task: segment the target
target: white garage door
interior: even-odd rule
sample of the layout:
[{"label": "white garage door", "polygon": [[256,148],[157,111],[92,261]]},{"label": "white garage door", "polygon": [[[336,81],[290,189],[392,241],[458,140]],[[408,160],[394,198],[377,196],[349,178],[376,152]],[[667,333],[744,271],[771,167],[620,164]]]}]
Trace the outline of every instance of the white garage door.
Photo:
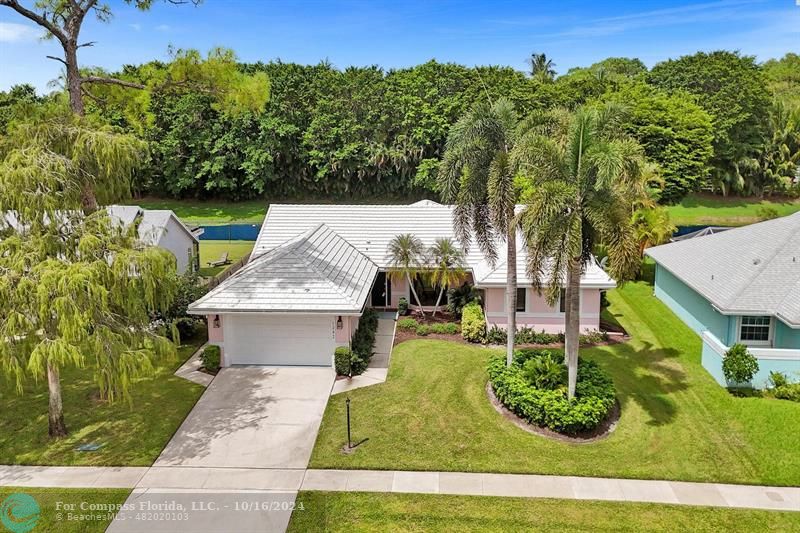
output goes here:
[{"label": "white garage door", "polygon": [[223,323],[226,364],[331,366],[335,344],[334,317],[322,315],[227,315]]}]

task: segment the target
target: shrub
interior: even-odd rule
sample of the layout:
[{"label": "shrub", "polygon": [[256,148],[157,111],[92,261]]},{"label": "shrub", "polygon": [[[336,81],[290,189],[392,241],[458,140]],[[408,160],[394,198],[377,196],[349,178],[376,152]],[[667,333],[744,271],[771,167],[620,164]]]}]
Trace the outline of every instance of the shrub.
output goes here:
[{"label": "shrub", "polygon": [[398,301],[398,313],[402,316],[404,316],[408,314],[408,308],[409,306],[408,301],[405,297],[401,297]]},{"label": "shrub", "polygon": [[486,335],[486,321],[482,310],[479,304],[473,302],[464,307],[462,313],[461,329],[463,338],[469,342],[484,342]]},{"label": "shrub", "polygon": [[552,390],[541,389],[533,386],[523,372],[528,361],[546,357],[556,359],[553,355],[545,356],[542,351],[530,350],[517,352],[512,366],[506,367],[504,356],[498,355],[491,358],[487,369],[494,392],[502,404],[517,415],[536,425],[549,428],[555,431],[567,434],[574,434],[595,429],[606,419],[613,407],[616,399],[615,389],[611,378],[593,361],[579,360],[578,379],[575,398],[570,402],[563,387]]},{"label": "shrub", "polygon": [[366,369],[368,365],[368,359],[366,360],[357,353],[346,347],[337,347],[334,354],[335,369],[337,374],[343,376],[354,376],[362,374]]},{"label": "shrub", "polygon": [[427,325],[421,324],[422,325],[418,325],[415,331],[418,336],[426,336],[431,332],[431,328]]},{"label": "shrub", "polygon": [[796,402],[800,402],[800,383],[795,383],[791,384],[787,383],[777,387],[771,391],[775,398],[788,400]]},{"label": "shrub", "polygon": [[727,381],[737,384],[744,384],[749,383],[758,371],[759,367],[757,359],[748,351],[746,346],[738,343],[732,346],[726,353],[722,365],[723,373]]},{"label": "shrub", "polygon": [[450,312],[458,318],[462,318],[463,308],[472,303],[481,303],[481,299],[479,291],[467,283],[465,283],[457,288],[450,289],[447,294],[447,307],[449,312]]},{"label": "shrub", "polygon": [[[353,334],[351,341],[351,349],[356,356],[364,363],[364,369],[372,356],[378,324],[378,314],[373,308],[367,308],[360,318],[358,326]],[[351,375],[357,375],[354,368],[351,368]]]},{"label": "shrub", "polygon": [[529,358],[522,366],[522,373],[535,388],[546,390],[554,390],[567,384],[567,368],[563,361],[563,357],[555,356],[548,351],[542,351],[538,356]]},{"label": "shrub", "polygon": [[336,347],[334,355],[334,362],[336,374],[342,376],[350,376],[351,367],[352,351],[347,347]]},{"label": "shrub", "polygon": [[605,332],[597,330],[592,330],[586,329],[584,333],[579,336],[579,344],[599,344],[608,341],[608,334]]},{"label": "shrub", "polygon": [[419,322],[414,318],[406,317],[398,320],[397,325],[398,328],[406,330],[415,330],[419,326]]},{"label": "shrub", "polygon": [[756,214],[759,220],[769,220],[779,218],[780,214],[776,208],[769,206],[763,206],[757,209]]},{"label": "shrub", "polygon": [[507,343],[507,332],[505,329],[501,328],[494,324],[488,332],[486,337],[487,343],[491,344],[495,344],[502,345]]},{"label": "shrub", "polygon": [[207,345],[204,349],[200,356],[203,368],[209,371],[214,372],[218,371],[220,367],[221,351],[220,347],[215,345]]},{"label": "shrub", "polygon": [[772,388],[778,388],[790,384],[786,375],[780,372],[772,371],[770,373],[769,382]]},{"label": "shrub", "polygon": [[429,332],[440,334],[445,334],[454,335],[459,333],[460,331],[459,325],[457,323],[449,322],[447,323],[435,323],[428,326]]}]

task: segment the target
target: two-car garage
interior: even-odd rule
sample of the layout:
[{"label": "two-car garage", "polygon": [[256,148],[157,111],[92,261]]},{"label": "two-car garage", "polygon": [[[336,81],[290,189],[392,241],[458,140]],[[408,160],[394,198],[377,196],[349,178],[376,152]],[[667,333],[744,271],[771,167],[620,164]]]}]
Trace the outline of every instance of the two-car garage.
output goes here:
[{"label": "two-car garage", "polygon": [[304,366],[331,366],[335,345],[335,317],[331,315],[316,315],[294,314],[289,315],[257,314],[230,314],[225,316],[222,324],[225,365],[281,365]]}]

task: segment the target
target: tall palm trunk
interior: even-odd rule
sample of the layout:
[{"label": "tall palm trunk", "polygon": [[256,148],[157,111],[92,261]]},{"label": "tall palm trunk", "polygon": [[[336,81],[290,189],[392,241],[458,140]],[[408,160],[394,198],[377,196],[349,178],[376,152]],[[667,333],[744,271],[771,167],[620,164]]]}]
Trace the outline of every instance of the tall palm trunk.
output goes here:
[{"label": "tall palm trunk", "polygon": [[437,311],[444,291],[446,286],[442,285],[440,289],[432,315],[433,316],[435,317]]},{"label": "tall palm trunk", "polygon": [[422,316],[425,316],[425,314],[419,298],[413,284],[409,274],[406,274],[406,278],[409,285],[411,291],[417,303],[417,305]]},{"label": "tall palm trunk", "polygon": [[506,356],[507,362],[507,366],[511,366],[513,360],[515,340],[516,326],[517,286],[517,270],[516,259],[517,255],[516,244],[516,227],[514,223],[514,208],[512,207],[508,218],[507,247],[507,285],[506,289],[507,313],[507,351]]},{"label": "tall palm trunk", "polygon": [[49,408],[48,412],[49,424],[49,435],[52,437],[62,437],[67,435],[67,428],[64,420],[63,409],[61,394],[60,377],[59,369],[48,361],[47,366],[47,374],[49,398]]},{"label": "tall palm trunk", "polygon": [[577,379],[580,319],[580,273],[581,261],[579,257],[571,261],[568,267],[567,278],[565,320],[565,354],[568,371],[568,399],[574,399]]}]

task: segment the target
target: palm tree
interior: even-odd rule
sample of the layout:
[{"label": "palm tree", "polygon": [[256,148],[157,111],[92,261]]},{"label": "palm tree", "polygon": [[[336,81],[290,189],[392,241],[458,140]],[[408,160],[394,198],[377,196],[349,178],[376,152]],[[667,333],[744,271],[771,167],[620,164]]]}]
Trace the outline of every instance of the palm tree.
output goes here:
[{"label": "palm tree", "polygon": [[671,222],[668,211],[664,208],[659,206],[652,206],[650,207],[642,207],[634,211],[632,217],[632,223],[639,247],[640,255],[643,256],[645,249],[649,247],[667,243],[675,232],[677,228]]},{"label": "palm tree", "polygon": [[430,249],[429,252],[432,264],[431,279],[434,285],[439,285],[440,289],[433,312],[433,317],[436,314],[443,294],[446,288],[463,280],[466,272],[463,266],[465,262],[465,253],[449,238],[438,238]]},{"label": "palm tree", "polygon": [[456,234],[466,252],[473,237],[487,261],[494,267],[498,258],[497,250],[498,238],[506,241],[506,260],[507,274],[506,301],[508,316],[507,365],[512,362],[516,327],[517,258],[515,207],[514,171],[511,153],[515,145],[518,120],[512,104],[504,98],[492,104],[480,103],[452,126],[446,142],[444,155],[438,178],[443,200],[454,204],[453,221]]},{"label": "palm tree", "polygon": [[388,273],[391,279],[401,279],[405,278],[408,284],[421,313],[424,317],[424,311],[412,281],[420,272],[424,271],[426,264],[426,250],[424,245],[420,239],[411,233],[406,234],[399,234],[392,239],[388,246],[389,265],[390,269]]},{"label": "palm tree", "polygon": [[555,66],[552,60],[547,58],[545,53],[532,53],[530,57],[526,60],[530,67],[530,74],[532,78],[542,81],[551,81],[555,78],[556,72],[554,68]]},{"label": "palm tree", "polygon": [[640,257],[635,234],[631,224],[631,216],[634,206],[646,195],[644,177],[646,166],[642,148],[622,132],[623,112],[618,106],[607,105],[600,107],[580,107],[573,114],[562,110],[536,115],[524,126],[530,134],[522,138],[524,143],[517,152],[520,168],[535,184],[528,195],[526,207],[521,215],[521,226],[529,251],[527,270],[535,285],[541,289],[543,276],[549,276],[546,292],[547,301],[553,306],[566,280],[565,356],[568,367],[568,396],[572,400],[576,389],[580,316],[580,279],[582,272],[592,257],[593,246],[603,244],[608,251],[610,275],[621,281],[632,278],[640,266]]}]

